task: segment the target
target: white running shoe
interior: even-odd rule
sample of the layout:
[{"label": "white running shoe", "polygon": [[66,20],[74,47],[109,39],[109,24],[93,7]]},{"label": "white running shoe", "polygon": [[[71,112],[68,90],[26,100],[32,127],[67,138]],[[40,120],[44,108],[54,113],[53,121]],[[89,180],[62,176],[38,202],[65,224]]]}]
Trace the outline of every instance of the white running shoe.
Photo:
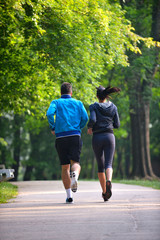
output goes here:
[{"label": "white running shoe", "polygon": [[75,172],[71,172],[71,190],[75,193],[77,191],[77,187],[78,183],[77,177]]}]

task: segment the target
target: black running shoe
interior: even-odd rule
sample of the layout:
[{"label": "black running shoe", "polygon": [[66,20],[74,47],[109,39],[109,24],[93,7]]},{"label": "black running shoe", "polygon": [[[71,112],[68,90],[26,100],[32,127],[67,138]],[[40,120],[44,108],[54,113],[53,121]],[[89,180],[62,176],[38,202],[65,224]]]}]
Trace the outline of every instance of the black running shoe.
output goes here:
[{"label": "black running shoe", "polygon": [[67,204],[69,204],[73,203],[73,198],[67,198],[66,201]]},{"label": "black running shoe", "polygon": [[103,201],[108,201],[107,194],[106,193],[102,193],[102,198],[105,200]]},{"label": "black running shoe", "polygon": [[106,181],[106,195],[108,200],[112,195],[112,190],[111,192],[112,186],[111,181]]}]

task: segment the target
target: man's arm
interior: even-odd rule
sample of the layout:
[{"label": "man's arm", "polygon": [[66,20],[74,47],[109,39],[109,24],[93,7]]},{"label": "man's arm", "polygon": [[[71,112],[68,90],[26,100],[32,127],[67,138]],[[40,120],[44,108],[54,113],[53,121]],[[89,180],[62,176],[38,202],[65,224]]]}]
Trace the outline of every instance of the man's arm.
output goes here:
[{"label": "man's arm", "polygon": [[80,127],[81,129],[84,128],[84,127],[86,124],[88,120],[88,115],[86,110],[83,104],[81,103],[82,104],[81,113],[81,120]]},{"label": "man's arm", "polygon": [[49,125],[52,131],[53,133],[55,129],[55,123],[54,116],[56,112],[56,101],[52,101],[47,111],[47,114],[46,115],[48,119]]}]

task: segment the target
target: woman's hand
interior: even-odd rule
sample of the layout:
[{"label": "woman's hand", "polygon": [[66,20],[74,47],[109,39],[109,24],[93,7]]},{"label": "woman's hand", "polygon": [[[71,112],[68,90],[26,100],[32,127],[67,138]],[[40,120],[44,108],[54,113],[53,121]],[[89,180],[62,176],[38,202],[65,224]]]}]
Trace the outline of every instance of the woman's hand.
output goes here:
[{"label": "woman's hand", "polygon": [[87,134],[92,135],[93,131],[92,133],[92,128],[88,128],[87,133]]}]

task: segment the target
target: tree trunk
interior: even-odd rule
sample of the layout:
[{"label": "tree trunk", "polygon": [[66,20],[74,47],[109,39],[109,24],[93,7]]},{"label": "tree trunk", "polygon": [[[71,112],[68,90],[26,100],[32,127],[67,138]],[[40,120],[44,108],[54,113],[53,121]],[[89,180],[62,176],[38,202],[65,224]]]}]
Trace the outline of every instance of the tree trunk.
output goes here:
[{"label": "tree trunk", "polygon": [[32,174],[33,166],[27,166],[25,172],[23,179],[24,181],[28,181],[31,180]]},{"label": "tree trunk", "polygon": [[32,172],[35,166],[33,165],[35,165],[34,162],[36,161],[39,150],[39,146],[37,142],[38,142],[37,139],[38,137],[39,139],[39,136],[31,132],[30,131],[30,136],[31,148],[30,157],[28,161],[27,160],[27,165],[26,170],[24,175],[24,179],[25,181],[27,180],[31,180],[32,174]]},{"label": "tree trunk", "polygon": [[12,167],[15,171],[14,175],[15,177],[14,176],[14,181],[17,181],[18,179],[18,173],[20,161],[20,151],[21,145],[20,130],[20,126],[21,120],[19,116],[20,115],[15,114],[14,117],[14,138],[13,142],[14,148],[13,152],[14,164],[13,163]]},{"label": "tree trunk", "polygon": [[[142,92],[141,82],[139,77],[137,75],[137,79],[134,80],[134,82],[131,82],[130,91],[129,89],[130,101],[130,109],[131,129],[132,149],[132,154],[133,158],[132,161],[133,163],[132,176],[141,177],[146,177],[148,176],[147,171],[145,160],[145,149],[144,132],[144,128],[145,118],[143,109]],[[134,84],[134,89],[132,85],[132,84]]]},{"label": "tree trunk", "polygon": [[131,176],[143,176],[142,164],[141,157],[141,150],[140,152],[141,146],[141,140],[139,136],[140,136],[140,131],[138,118],[137,113],[130,112],[131,126],[131,139],[132,157],[132,171]]},{"label": "tree trunk", "polygon": [[[133,165],[132,176],[143,177],[148,179],[155,178],[156,178],[155,174],[153,172],[151,163],[150,152],[150,141],[149,128],[150,116],[149,118],[150,107],[149,100],[145,100],[145,88],[147,83],[147,85],[149,84],[144,81],[143,80],[143,84],[141,83],[139,78],[139,80],[137,80],[137,86],[135,90],[136,91],[130,91],[130,97],[131,101],[130,108],[131,128],[132,142],[132,147]],[[134,97],[135,101],[132,101]]]},{"label": "tree trunk", "polygon": [[147,103],[143,103],[144,119],[145,120],[144,125],[144,136],[143,134],[144,138],[145,156],[147,171],[148,171],[148,175],[152,178],[156,178],[156,176],[153,172],[151,161],[150,154],[150,135],[149,130],[150,114],[150,107],[149,103],[145,102]]},{"label": "tree trunk", "polygon": [[[141,155],[142,167],[143,176],[146,178],[148,178],[147,166],[146,162],[145,149],[147,149],[148,146],[146,146],[145,131],[146,129],[145,124],[146,120],[145,117],[146,117],[144,113],[144,103],[142,103],[142,96],[141,98],[142,93],[140,91],[140,100],[139,105],[140,105],[138,109],[139,112],[138,117],[139,125],[138,123],[139,127],[140,132],[139,130],[140,146],[140,151]],[[149,140],[150,139],[146,140],[149,141]],[[148,127],[149,129],[149,126]]]},{"label": "tree trunk", "polygon": [[129,86],[130,84],[129,89],[130,107],[130,114],[131,132],[131,142],[132,160],[132,171],[131,175],[132,177],[137,176],[143,176],[142,163],[141,156],[142,158],[141,149],[141,143],[140,134],[141,132],[139,118],[138,104],[139,100],[139,96],[138,91],[139,91],[139,87],[137,83],[139,81],[135,81],[135,80],[130,83],[130,79],[128,82]]},{"label": "tree trunk", "polygon": [[130,137],[129,134],[125,142],[125,153],[124,151],[125,157],[125,175],[128,179],[130,176],[130,151],[131,153],[130,148]]},{"label": "tree trunk", "polygon": [[[5,165],[6,163],[6,147],[4,146],[0,143],[0,164],[1,164]],[[2,117],[0,117],[0,136],[3,140],[5,138],[5,134],[4,133],[5,127],[3,123],[3,121],[4,121]]]},{"label": "tree trunk", "polygon": [[115,176],[114,174],[115,178],[119,177],[119,174],[122,179],[123,177],[124,173],[123,175],[122,162],[122,149],[117,146],[117,160],[118,164],[116,169],[114,170],[115,172]]}]

